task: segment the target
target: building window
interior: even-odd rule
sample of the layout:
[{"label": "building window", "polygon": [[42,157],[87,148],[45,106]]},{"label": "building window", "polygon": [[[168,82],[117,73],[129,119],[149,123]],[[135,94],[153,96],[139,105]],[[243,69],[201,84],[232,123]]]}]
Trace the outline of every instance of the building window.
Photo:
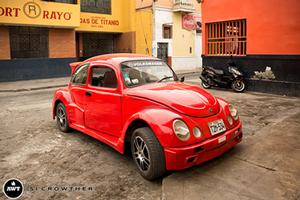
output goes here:
[{"label": "building window", "polygon": [[48,43],[48,29],[46,28],[30,27],[23,27],[19,26],[21,27],[10,27],[9,32],[10,30],[10,40],[11,54],[11,58],[39,58],[48,57],[49,52]]},{"label": "building window", "polygon": [[172,37],[172,25],[168,25],[164,24],[163,27],[163,38],[166,39],[171,39]]},{"label": "building window", "polygon": [[245,19],[241,20],[227,21],[211,23],[206,24],[207,33],[206,40],[206,54],[209,55],[219,56],[238,55],[236,56],[242,55],[246,55],[247,39],[246,34],[247,30],[246,29],[246,20]]},{"label": "building window", "polygon": [[82,0],[80,1],[81,7],[81,12],[97,13],[104,14],[111,14],[111,0]]},{"label": "building window", "polygon": [[55,2],[62,3],[73,4],[77,4],[77,0],[45,0],[43,1]]}]

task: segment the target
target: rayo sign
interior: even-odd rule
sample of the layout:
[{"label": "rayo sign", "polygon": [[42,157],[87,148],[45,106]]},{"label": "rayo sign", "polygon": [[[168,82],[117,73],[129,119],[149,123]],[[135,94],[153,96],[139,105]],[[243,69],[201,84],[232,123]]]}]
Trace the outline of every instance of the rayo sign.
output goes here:
[{"label": "rayo sign", "polygon": [[34,19],[40,17],[38,16],[42,16],[43,19],[51,19],[62,20],[62,19],[66,20],[70,20],[72,16],[72,13],[68,12],[50,11],[46,10],[42,10],[38,3],[32,2],[28,2],[26,3],[25,3],[22,9],[20,8],[14,7],[0,7],[0,16],[13,17],[20,17],[21,13],[22,14],[21,10],[28,18],[30,18]]},{"label": "rayo sign", "polygon": [[68,26],[75,27],[79,26],[79,5],[67,4],[60,7],[61,3],[48,2],[42,1],[37,1],[39,0],[33,1],[16,0],[12,1],[0,1],[0,23],[9,24],[23,24],[59,26]]}]

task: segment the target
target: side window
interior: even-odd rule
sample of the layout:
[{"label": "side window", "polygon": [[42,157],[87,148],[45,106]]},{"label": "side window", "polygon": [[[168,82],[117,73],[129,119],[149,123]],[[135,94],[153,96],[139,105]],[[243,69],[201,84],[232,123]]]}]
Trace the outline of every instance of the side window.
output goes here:
[{"label": "side window", "polygon": [[118,86],[116,74],[115,74],[114,70],[108,67],[93,67],[91,73],[91,85],[96,87],[115,88]]},{"label": "side window", "polygon": [[89,65],[87,64],[85,65],[84,65],[77,69],[73,75],[71,82],[74,84],[83,85],[87,84],[86,83],[87,78],[88,70]]}]

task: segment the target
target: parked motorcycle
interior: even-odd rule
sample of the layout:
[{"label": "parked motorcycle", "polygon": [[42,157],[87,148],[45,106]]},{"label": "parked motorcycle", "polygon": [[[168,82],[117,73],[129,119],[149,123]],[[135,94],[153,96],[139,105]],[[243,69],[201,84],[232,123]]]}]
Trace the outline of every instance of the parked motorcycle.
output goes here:
[{"label": "parked motorcycle", "polygon": [[242,92],[246,89],[246,85],[244,81],[244,77],[241,71],[236,67],[235,63],[229,61],[228,66],[228,71],[221,70],[206,66],[203,67],[203,70],[200,76],[202,83],[203,88],[207,89],[213,86],[214,87],[230,87],[236,92]]}]

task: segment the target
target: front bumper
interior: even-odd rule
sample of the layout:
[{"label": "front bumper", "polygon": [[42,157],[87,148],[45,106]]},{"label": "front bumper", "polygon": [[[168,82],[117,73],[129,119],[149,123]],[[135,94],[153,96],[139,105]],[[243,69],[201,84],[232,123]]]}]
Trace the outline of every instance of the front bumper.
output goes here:
[{"label": "front bumper", "polygon": [[[180,170],[194,166],[202,163],[212,159],[221,155],[233,147],[240,142],[241,142],[243,135],[241,127],[241,122],[239,125],[232,129],[222,134],[204,141],[200,143],[192,145],[185,147],[172,148],[166,147],[164,149],[166,161],[166,166],[167,170]],[[223,139],[226,137],[226,140]]]}]

